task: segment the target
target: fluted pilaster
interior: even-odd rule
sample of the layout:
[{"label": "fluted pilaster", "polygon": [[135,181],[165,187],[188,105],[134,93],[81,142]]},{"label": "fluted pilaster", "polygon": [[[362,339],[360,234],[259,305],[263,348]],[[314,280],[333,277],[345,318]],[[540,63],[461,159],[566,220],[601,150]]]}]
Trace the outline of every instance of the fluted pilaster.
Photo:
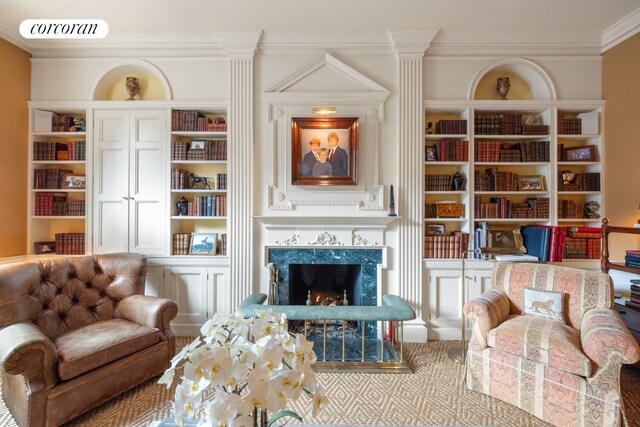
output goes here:
[{"label": "fluted pilaster", "polygon": [[421,318],[422,286],[422,268],[421,264],[423,243],[423,238],[421,232],[422,184],[418,178],[422,176],[423,163],[421,162],[423,147],[420,143],[423,137],[422,88],[422,57],[402,55],[398,57],[399,67],[399,187],[398,196],[400,217],[399,228],[399,285],[401,296],[411,303],[417,314]]},{"label": "fluted pilaster", "polygon": [[253,133],[253,63],[254,53],[261,35],[261,32],[228,32],[217,34],[230,58],[230,109],[228,115],[228,195],[230,202],[228,212],[228,253],[230,261],[229,289],[230,301],[230,311],[235,310],[238,306],[252,291],[252,252],[253,244],[252,221],[252,183],[253,161],[252,157]]},{"label": "fluted pilaster", "polygon": [[398,211],[400,218],[398,226],[399,234],[398,251],[399,293],[416,311],[418,323],[422,323],[423,309],[422,263],[423,253],[422,219],[423,187],[420,179],[423,175],[424,138],[423,85],[423,55],[437,31],[428,32],[395,32],[388,34],[396,50],[398,62],[399,129],[398,134],[399,154]]}]

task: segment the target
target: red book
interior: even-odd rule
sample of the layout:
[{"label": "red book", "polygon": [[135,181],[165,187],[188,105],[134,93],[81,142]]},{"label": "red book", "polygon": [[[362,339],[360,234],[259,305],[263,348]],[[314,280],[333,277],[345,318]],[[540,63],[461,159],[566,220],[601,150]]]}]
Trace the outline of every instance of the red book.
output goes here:
[{"label": "red book", "polygon": [[563,254],[564,248],[567,232],[567,228],[563,227],[559,227],[558,245],[556,253],[557,253],[557,261],[560,262],[563,260]]},{"label": "red book", "polygon": [[570,230],[568,231],[577,232],[596,233],[601,233],[601,231],[602,231],[600,227],[572,227],[568,229]]}]

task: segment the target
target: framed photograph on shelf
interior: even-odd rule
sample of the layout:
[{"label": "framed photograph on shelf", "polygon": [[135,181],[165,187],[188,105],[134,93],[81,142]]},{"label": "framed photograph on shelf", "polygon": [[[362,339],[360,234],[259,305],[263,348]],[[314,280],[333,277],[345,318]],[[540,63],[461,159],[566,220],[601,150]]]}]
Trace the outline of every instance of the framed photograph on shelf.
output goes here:
[{"label": "framed photograph on shelf", "polygon": [[593,145],[586,145],[588,146],[570,147],[564,147],[564,151],[563,156],[565,161],[596,161],[596,147]]},{"label": "framed photograph on shelf", "polygon": [[542,175],[523,175],[518,177],[518,191],[544,191],[544,180]]},{"label": "framed photograph on shelf", "polygon": [[191,240],[189,250],[189,255],[215,255],[217,245],[218,235],[217,233],[191,233]]},{"label": "framed photograph on shelf", "polygon": [[55,254],[56,252],[56,245],[55,241],[45,241],[41,242],[34,242],[34,250],[35,254]]},{"label": "framed photograph on shelf", "polygon": [[426,225],[427,231],[427,235],[438,236],[444,236],[445,234],[445,224],[443,223],[429,223]]},{"label": "framed photograph on shelf", "polygon": [[523,243],[523,240],[519,224],[488,224],[487,247],[487,252],[498,254],[507,254],[526,253],[526,249]]},{"label": "framed photograph on shelf", "polygon": [[425,149],[425,161],[437,161],[437,154],[436,147],[434,146],[426,146]]},{"label": "framed photograph on shelf", "polygon": [[85,175],[84,175],[66,173],[62,175],[62,189],[86,189],[86,179]]},{"label": "framed photograph on shelf", "polygon": [[203,140],[192,140],[191,142],[190,140],[189,149],[192,150],[204,150],[205,148],[205,141]]},{"label": "framed photograph on shelf", "polygon": [[357,178],[358,135],[359,121],[357,117],[318,118],[312,117],[293,117],[291,121],[291,167],[292,185],[322,186],[333,185],[357,185]]}]

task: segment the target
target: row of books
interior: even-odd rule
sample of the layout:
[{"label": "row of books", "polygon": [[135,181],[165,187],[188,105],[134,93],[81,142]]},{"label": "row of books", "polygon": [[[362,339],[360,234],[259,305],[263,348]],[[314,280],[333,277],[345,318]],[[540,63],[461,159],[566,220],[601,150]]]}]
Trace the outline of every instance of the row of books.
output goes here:
[{"label": "row of books", "polygon": [[[192,174],[187,170],[176,168],[171,168],[171,190],[194,189],[198,188],[203,189],[204,185],[200,183],[194,185],[191,176]],[[207,177],[207,184],[214,190],[227,190],[227,173],[218,173],[213,177]]]},{"label": "row of books", "polygon": [[494,197],[490,198],[488,203],[482,202],[481,196],[477,195],[474,199],[474,218],[507,218],[530,219],[549,219],[549,198],[530,198],[522,202],[514,202],[504,197]]},{"label": "row of books", "polygon": [[475,161],[482,162],[550,162],[550,142],[547,140],[539,141],[527,141],[515,143],[509,143],[498,141],[478,141],[475,145],[474,154]]},{"label": "row of books", "polygon": [[558,172],[558,191],[600,191],[601,188],[600,183],[600,172],[579,173],[575,174],[572,180],[562,178],[567,176],[567,172]]},{"label": "row of books", "polygon": [[558,215],[560,219],[580,219],[587,218],[585,214],[585,203],[573,201],[574,200],[558,200]]},{"label": "row of books", "polygon": [[194,196],[192,201],[187,203],[187,216],[210,217],[223,217],[227,215],[227,195],[208,195],[206,196]]},{"label": "row of books", "polygon": [[424,239],[424,249],[426,258],[440,258],[438,259],[449,258],[458,259],[462,258],[462,253],[469,244],[469,234],[459,231],[454,231],[449,236],[441,235],[426,235]]},{"label": "row of books", "polygon": [[59,233],[55,235],[55,242],[56,254],[75,255],[83,255],[85,250],[85,233]]},{"label": "row of books", "polygon": [[[625,305],[638,309],[640,309],[640,279],[631,279],[630,288],[630,296],[629,300],[625,301]],[[640,251],[627,251],[627,254],[631,253],[636,254],[640,256]]]},{"label": "row of books", "polygon": [[209,118],[199,111],[189,110],[174,110],[172,113],[172,131],[197,131],[202,132],[225,131],[227,130],[226,120],[221,116],[219,116],[214,119]]},{"label": "row of books", "polygon": [[518,135],[523,134],[522,114],[518,113],[498,113],[496,114],[475,114],[474,119],[474,132],[478,135]]},{"label": "row of books", "polygon": [[52,124],[51,131],[56,132],[77,132],[86,130],[81,126],[77,126],[75,123],[76,119],[81,119],[84,124],[84,118],[69,115],[65,115],[53,114],[51,117]]},{"label": "row of books", "polygon": [[518,179],[519,175],[510,171],[500,171],[495,168],[488,168],[483,171],[478,170],[474,170],[475,180],[474,186],[476,191],[518,191]]},{"label": "row of books", "polygon": [[227,160],[227,140],[218,140],[209,139],[205,140],[179,141],[171,141],[171,161],[188,160],[203,160],[222,161]]},{"label": "row of books", "polygon": [[432,159],[429,155],[429,150],[427,146],[425,149],[425,161],[453,161],[464,162],[468,161],[468,146],[469,142],[464,140],[443,140],[436,142],[432,147],[434,151],[430,151],[435,154]]},{"label": "row of books", "polygon": [[[425,191],[450,191],[454,190],[454,180],[453,182],[454,175],[450,174],[436,174],[434,175],[425,175]],[[464,191],[464,188],[459,189]]]},{"label": "row of books", "polygon": [[70,170],[60,169],[34,169],[34,174],[33,189],[61,189],[65,174],[70,174],[74,173]]},{"label": "row of books", "polygon": [[34,215],[39,216],[85,216],[85,200],[67,200],[68,193],[42,192],[35,195],[35,208]]},{"label": "row of books", "polygon": [[633,267],[636,268],[640,268],[640,250],[627,250],[625,256],[625,266]]},{"label": "row of books", "polygon": [[467,134],[467,120],[461,119],[443,119],[436,122],[436,134]]},{"label": "row of books", "polygon": [[[537,257],[540,262],[559,262],[565,259],[599,259],[601,255],[601,229],[597,227],[565,227],[541,225],[530,225],[519,228],[527,254]],[[492,247],[488,223],[478,223],[474,233],[474,248],[485,247]],[[473,258],[482,258],[480,254],[475,254]]]},{"label": "row of books", "polygon": [[69,141],[64,143],[53,141],[34,141],[33,161],[63,160],[80,161],[86,159],[86,141]]},{"label": "row of books", "polygon": [[582,120],[579,118],[568,118],[562,114],[558,114],[557,126],[558,128],[558,134],[563,135],[577,135],[582,134]]},{"label": "row of books", "polygon": [[[192,233],[176,233],[172,235],[172,242],[171,255],[189,255],[191,252],[191,248],[192,240],[191,242]],[[212,255],[226,255],[227,247],[227,234],[225,233],[219,235],[215,233],[216,236]]]}]

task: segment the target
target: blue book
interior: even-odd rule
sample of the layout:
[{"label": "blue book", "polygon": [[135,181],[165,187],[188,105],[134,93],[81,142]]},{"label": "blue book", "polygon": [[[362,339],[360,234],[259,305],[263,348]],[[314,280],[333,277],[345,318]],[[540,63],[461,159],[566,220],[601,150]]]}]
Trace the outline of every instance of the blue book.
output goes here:
[{"label": "blue book", "polygon": [[523,239],[523,243],[527,250],[527,254],[537,256],[539,260],[545,262],[549,261],[551,233],[551,229],[547,228],[530,226],[521,227],[521,232]]}]

